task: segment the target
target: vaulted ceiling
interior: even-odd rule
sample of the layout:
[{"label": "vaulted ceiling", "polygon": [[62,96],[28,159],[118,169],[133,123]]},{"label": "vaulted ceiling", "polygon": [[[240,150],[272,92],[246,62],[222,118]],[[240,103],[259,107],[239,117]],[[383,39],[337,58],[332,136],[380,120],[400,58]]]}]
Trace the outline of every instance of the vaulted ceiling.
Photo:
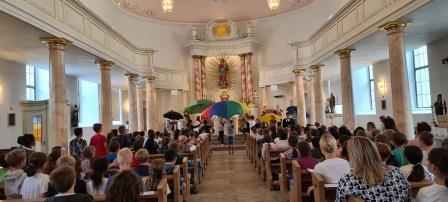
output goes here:
[{"label": "vaulted ceiling", "polygon": [[163,12],[161,0],[110,0],[118,7],[128,12],[145,18],[164,21],[192,23],[203,23],[212,20],[230,19],[236,21],[240,21],[257,19],[281,14],[293,11],[305,7],[316,0],[280,0],[279,8],[274,11],[270,10],[268,6],[267,0],[173,0],[174,4],[172,12],[168,13]]}]

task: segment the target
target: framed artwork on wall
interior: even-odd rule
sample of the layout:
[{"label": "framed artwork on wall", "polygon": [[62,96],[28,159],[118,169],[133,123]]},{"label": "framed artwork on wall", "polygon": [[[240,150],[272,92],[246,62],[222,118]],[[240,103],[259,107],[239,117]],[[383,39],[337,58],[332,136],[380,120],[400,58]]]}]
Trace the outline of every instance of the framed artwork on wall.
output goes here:
[{"label": "framed artwork on wall", "polygon": [[15,113],[8,113],[8,126],[15,126],[16,122],[15,117]]}]

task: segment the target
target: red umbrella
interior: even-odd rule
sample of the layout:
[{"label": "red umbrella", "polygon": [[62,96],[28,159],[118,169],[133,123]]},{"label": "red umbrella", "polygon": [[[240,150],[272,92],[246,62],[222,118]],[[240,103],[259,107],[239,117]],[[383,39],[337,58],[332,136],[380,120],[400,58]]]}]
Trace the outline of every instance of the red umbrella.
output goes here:
[{"label": "red umbrella", "polygon": [[212,106],[214,105],[212,105],[208,107],[201,113],[201,119],[209,119],[211,116]]}]

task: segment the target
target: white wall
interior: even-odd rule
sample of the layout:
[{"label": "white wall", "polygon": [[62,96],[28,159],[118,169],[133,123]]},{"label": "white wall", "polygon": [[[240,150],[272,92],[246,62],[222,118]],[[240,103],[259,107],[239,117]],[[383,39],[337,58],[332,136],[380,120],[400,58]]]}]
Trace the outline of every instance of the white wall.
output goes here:
[{"label": "white wall", "polygon": [[[22,122],[22,117],[21,108],[18,102],[26,99],[25,80],[25,66],[26,65],[0,59],[0,129],[1,133],[0,149],[6,149],[17,145],[16,141],[19,136],[23,135]],[[8,117],[8,113],[16,113],[16,126],[7,126]]]},{"label": "white wall", "polygon": [[435,101],[437,94],[442,94],[444,99],[448,99],[448,78],[447,80],[448,72],[448,64],[442,64],[441,60],[448,57],[448,37],[436,41],[428,44],[428,59],[430,76],[431,84],[431,95],[433,102]]}]

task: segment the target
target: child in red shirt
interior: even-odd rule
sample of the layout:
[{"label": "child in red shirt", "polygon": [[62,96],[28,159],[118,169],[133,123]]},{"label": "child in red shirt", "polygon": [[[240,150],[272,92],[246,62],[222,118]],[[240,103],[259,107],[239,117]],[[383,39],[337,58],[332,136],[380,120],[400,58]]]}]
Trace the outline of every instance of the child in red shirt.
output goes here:
[{"label": "child in red shirt", "polygon": [[95,146],[95,157],[105,157],[107,154],[107,138],[103,135],[101,134],[102,130],[102,124],[98,123],[97,123],[93,125],[93,130],[95,131],[95,135],[91,138],[90,143],[94,148]]}]

